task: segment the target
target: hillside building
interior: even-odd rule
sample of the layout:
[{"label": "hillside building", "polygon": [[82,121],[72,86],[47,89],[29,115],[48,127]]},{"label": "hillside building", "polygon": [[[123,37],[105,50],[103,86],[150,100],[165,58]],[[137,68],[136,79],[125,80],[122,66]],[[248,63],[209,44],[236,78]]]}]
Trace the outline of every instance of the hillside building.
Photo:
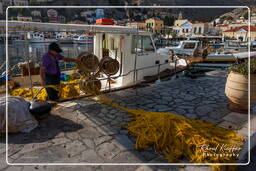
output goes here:
[{"label": "hillside building", "polygon": [[250,26],[250,30],[251,34],[249,36],[248,31],[248,26],[240,26],[242,27],[237,27],[224,31],[223,32],[223,36],[224,38],[235,39],[242,41],[256,41],[256,26]]},{"label": "hillside building", "polygon": [[151,31],[155,34],[160,34],[163,27],[164,27],[164,23],[163,20],[160,19],[156,17],[152,18],[151,18],[147,20],[146,21],[146,26],[147,30]]}]

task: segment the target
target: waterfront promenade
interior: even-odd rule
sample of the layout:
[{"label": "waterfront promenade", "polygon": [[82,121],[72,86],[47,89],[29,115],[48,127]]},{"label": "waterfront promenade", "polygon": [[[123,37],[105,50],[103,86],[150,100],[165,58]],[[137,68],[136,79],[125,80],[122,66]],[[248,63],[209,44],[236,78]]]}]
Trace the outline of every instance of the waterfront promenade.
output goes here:
[{"label": "waterfront promenade", "polygon": [[[48,118],[41,121],[39,127],[27,134],[22,133],[9,135],[9,162],[20,163],[58,163],[62,162],[69,163],[166,163],[168,162],[153,150],[153,148],[138,151],[134,149],[135,137],[131,136],[128,131],[119,127],[130,121],[130,114],[107,105],[96,102],[91,102],[79,100],[74,100],[76,101],[60,103],[53,109],[52,113]],[[160,83],[104,94],[104,98],[111,100],[115,103],[129,108],[160,112],[170,112],[190,118],[203,120],[216,123],[220,126],[236,130],[240,135],[247,136],[247,115],[231,112],[227,107],[227,99],[224,93],[226,78],[226,70],[217,70],[206,73],[206,76],[193,79],[184,77],[179,79],[171,79],[163,81]],[[205,166],[86,166],[50,166],[7,166],[4,161],[5,159],[5,137],[0,137],[0,170],[15,170],[19,171],[40,170],[91,170],[95,171],[108,170],[115,171],[126,170],[147,171],[154,170],[158,171],[165,170],[180,170],[184,171],[199,170],[204,171],[213,169]],[[251,129],[252,133],[256,133],[255,106],[251,118],[252,123]]]}]

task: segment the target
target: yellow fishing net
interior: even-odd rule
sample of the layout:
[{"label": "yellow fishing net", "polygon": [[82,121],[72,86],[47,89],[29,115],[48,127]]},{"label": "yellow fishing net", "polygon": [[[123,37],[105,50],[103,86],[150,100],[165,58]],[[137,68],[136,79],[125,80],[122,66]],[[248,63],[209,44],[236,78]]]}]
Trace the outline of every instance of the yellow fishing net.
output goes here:
[{"label": "yellow fishing net", "polygon": [[[167,159],[171,163],[178,162],[184,158],[192,163],[235,163],[239,157],[230,154],[239,154],[240,149],[243,144],[244,138],[231,130],[217,127],[215,124],[199,120],[186,118],[182,116],[171,113],[161,112],[150,112],[143,110],[129,109],[119,105],[115,104],[108,100],[98,96],[97,101],[127,112],[132,115],[133,121],[129,123],[125,126],[131,134],[137,137],[135,147],[138,150],[145,149],[152,145],[154,146],[157,151]],[[75,85],[65,85],[61,84],[60,87],[54,87],[59,90],[61,98],[71,98],[79,95],[80,89],[80,84]],[[31,91],[28,89],[16,89],[11,92],[11,95],[23,97],[27,99],[31,99]],[[221,166],[210,166],[217,170],[221,170],[225,167],[225,170],[233,170],[236,168],[232,166],[224,166],[220,167]],[[45,100],[47,96],[45,89],[37,96],[38,99]],[[33,89],[33,93],[36,94],[38,90]],[[73,80],[72,83],[79,82],[79,80]]]},{"label": "yellow fishing net", "polygon": [[[171,113],[159,112],[150,112],[143,110],[129,109],[115,104],[108,100],[99,97],[97,101],[125,111],[131,114],[134,120],[125,126],[131,134],[137,137],[135,146],[137,150],[144,149],[152,145],[171,163],[180,161],[182,159],[186,159],[193,163],[235,163],[238,159],[237,155],[241,149],[244,139],[245,138],[237,134],[234,131],[217,127],[215,124],[199,120],[186,118],[182,116]],[[217,170],[221,170],[221,166],[210,166]],[[228,170],[233,170],[236,168],[232,166],[226,166]]]},{"label": "yellow fishing net", "polygon": [[[65,99],[72,98],[76,97],[80,95],[80,88],[79,84],[76,85],[72,84],[71,85],[62,83],[58,86],[54,86],[52,85],[47,87],[51,87],[59,91],[59,97]],[[15,96],[19,96],[24,98],[28,100],[32,100],[32,97],[31,90],[27,88],[17,88],[19,89],[15,89],[10,92],[10,95]],[[47,93],[45,89],[42,89],[38,95],[37,95],[35,99],[41,100],[45,101],[47,98]],[[79,83],[80,80],[76,79],[78,80],[74,80],[67,82],[69,83]],[[35,95],[38,93],[39,89],[33,89],[33,95]]]}]

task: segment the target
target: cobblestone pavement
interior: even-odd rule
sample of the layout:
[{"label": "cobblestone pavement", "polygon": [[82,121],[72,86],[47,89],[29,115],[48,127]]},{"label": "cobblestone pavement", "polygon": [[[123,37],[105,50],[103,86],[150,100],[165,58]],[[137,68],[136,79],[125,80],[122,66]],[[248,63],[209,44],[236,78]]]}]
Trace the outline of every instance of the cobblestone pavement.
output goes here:
[{"label": "cobblestone pavement", "polygon": [[[165,159],[152,148],[144,150],[138,151],[134,148],[135,137],[129,135],[128,131],[118,127],[130,121],[130,116],[128,113],[100,103],[75,100],[76,101],[60,103],[53,109],[50,116],[40,122],[39,127],[29,133],[9,134],[9,155],[8,159],[10,163],[114,163],[168,163]],[[247,136],[247,115],[232,112],[227,109],[227,99],[224,93],[225,83],[226,79],[224,70],[207,73],[207,76],[194,79],[186,78],[166,80],[160,83],[105,94],[104,97],[111,100],[120,105],[130,108],[144,109],[148,111],[171,112],[191,118],[204,120],[217,123],[221,126],[237,129],[241,135]],[[141,171],[155,170],[159,171],[164,170],[180,170],[184,171],[199,170],[213,170],[205,166],[135,166],[131,165],[127,166],[105,166],[101,165],[97,166],[10,166],[5,163],[5,137],[0,137],[0,170],[15,170],[19,171],[40,170],[91,170],[96,171],[105,170],[118,171],[123,170],[128,171],[132,170]],[[252,118],[256,117],[253,113]],[[255,125],[252,129],[256,130]]]}]

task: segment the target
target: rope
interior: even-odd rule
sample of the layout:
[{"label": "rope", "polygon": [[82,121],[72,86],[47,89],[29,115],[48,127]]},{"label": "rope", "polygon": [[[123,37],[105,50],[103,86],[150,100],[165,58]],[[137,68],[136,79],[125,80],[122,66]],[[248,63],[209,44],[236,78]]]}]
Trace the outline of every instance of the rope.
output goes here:
[{"label": "rope", "polygon": [[[193,163],[234,163],[238,160],[238,156],[206,156],[201,148],[204,145],[208,145],[211,147],[216,147],[220,145],[225,145],[228,147],[234,147],[241,148],[243,144],[244,138],[231,130],[217,127],[216,124],[184,117],[183,116],[165,112],[151,112],[140,109],[130,109],[116,104],[109,100],[98,97],[98,100],[93,100],[127,112],[132,116],[133,120],[122,127],[128,129],[129,133],[137,137],[136,140],[135,147],[138,151],[152,146],[171,163],[186,159]],[[216,151],[212,149],[205,151],[210,154],[219,153],[226,155],[231,153],[227,151]],[[222,166],[212,166],[214,170],[219,171],[223,169]],[[227,166],[227,170],[235,170],[235,166]],[[235,151],[237,154],[239,151]]]}]

